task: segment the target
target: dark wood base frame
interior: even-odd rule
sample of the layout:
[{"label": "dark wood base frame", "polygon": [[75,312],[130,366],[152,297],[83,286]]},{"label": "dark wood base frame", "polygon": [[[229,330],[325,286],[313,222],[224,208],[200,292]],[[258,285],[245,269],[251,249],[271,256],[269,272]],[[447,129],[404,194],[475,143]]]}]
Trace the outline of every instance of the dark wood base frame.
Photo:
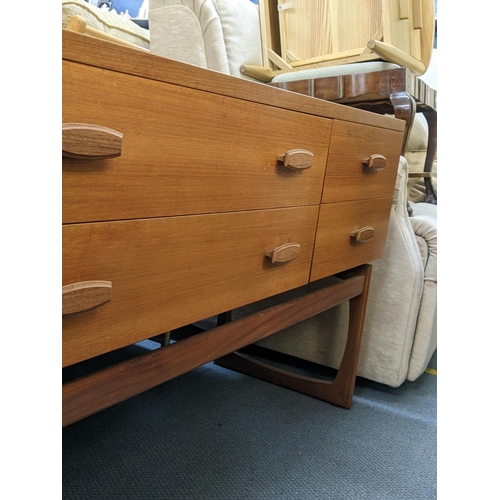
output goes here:
[{"label": "dark wood base frame", "polygon": [[[263,378],[292,389],[346,408],[351,407],[371,272],[371,266],[366,264],[340,274],[341,281],[293,300],[258,312],[233,322],[229,322],[137,357],[117,364],[64,384],[62,388],[62,426],[66,426],[174,378],[211,361]],[[348,336],[341,366],[333,382],[304,377],[265,366],[247,359],[245,355],[233,352],[283,329],[338,305],[348,300],[350,304],[350,315]]]},{"label": "dark wood base frame", "polygon": [[291,371],[277,367],[239,351],[231,353],[215,361],[216,364],[275,384],[348,409],[352,406],[352,402],[364,320],[371,270],[371,266],[367,265],[363,272],[366,273],[363,293],[349,299],[349,324],[347,340],[341,364],[333,381],[296,374]]}]

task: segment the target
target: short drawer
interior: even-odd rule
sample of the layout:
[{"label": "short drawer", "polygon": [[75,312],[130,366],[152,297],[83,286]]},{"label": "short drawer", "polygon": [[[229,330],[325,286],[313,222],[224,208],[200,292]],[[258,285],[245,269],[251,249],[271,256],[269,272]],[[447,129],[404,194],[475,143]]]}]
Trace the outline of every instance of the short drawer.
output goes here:
[{"label": "short drawer", "polygon": [[392,202],[392,197],[382,199],[322,204],[320,208],[318,227],[311,271],[311,281],[319,279],[346,270],[382,257],[385,246],[388,224]]},{"label": "short drawer", "polygon": [[[70,365],[190,323],[308,283],[319,206],[307,207],[110,222],[62,225],[63,256],[63,312],[70,311],[63,316],[63,366]],[[274,255],[277,261],[273,263],[272,249],[278,249]]]},{"label": "short drawer", "polygon": [[332,136],[325,177],[325,182],[322,199],[323,203],[342,201],[388,197],[393,195],[403,137],[403,133],[360,124],[334,120],[332,131]]},{"label": "short drawer", "polygon": [[[63,61],[63,223],[157,217],[311,205],[320,203],[331,130],[332,120],[150,80],[74,63]],[[300,153],[289,162],[284,160],[285,155],[296,150]],[[292,160],[301,157],[301,150],[306,150],[302,163]],[[308,153],[312,153],[312,167],[307,165]]]}]

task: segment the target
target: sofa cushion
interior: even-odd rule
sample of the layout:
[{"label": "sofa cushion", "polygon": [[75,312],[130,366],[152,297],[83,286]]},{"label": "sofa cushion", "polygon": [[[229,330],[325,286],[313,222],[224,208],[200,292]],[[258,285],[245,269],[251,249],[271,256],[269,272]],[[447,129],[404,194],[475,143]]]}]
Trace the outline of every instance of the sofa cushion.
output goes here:
[{"label": "sofa cushion", "polygon": [[254,80],[253,78],[241,74],[239,67],[244,64],[262,65],[259,12],[257,6],[249,0],[149,0],[149,24],[151,35],[151,51],[155,54],[240,77]]},{"label": "sofa cushion", "polygon": [[87,3],[82,0],[62,0],[62,28],[65,29],[69,21],[75,14],[84,19],[88,26],[144,48],[149,49],[150,41],[149,31],[139,26],[129,19],[112,12],[106,11],[98,8],[91,4]]},{"label": "sofa cushion", "polygon": [[260,22],[258,6],[249,0],[212,0],[221,20],[224,40],[229,67],[230,74],[236,76],[244,78],[250,78],[240,72],[240,68],[243,64],[261,66],[263,65],[262,51],[262,47],[260,35]]},{"label": "sofa cushion", "polygon": [[413,381],[421,375],[428,363],[437,346],[437,205],[425,203],[411,204],[414,211],[410,221],[414,230],[417,243],[423,260],[425,272],[424,277],[424,286],[418,321],[416,327],[414,340],[408,370],[407,379]]},{"label": "sofa cushion", "polygon": [[427,148],[428,140],[428,132],[426,123],[425,119],[421,113],[416,113],[414,121],[410,133],[408,140],[407,147],[407,152],[426,152]]},{"label": "sofa cushion", "polygon": [[225,73],[229,73],[229,69],[220,18],[212,2],[207,0],[150,0],[149,7],[149,24],[151,36],[151,51],[156,54],[183,62]]}]

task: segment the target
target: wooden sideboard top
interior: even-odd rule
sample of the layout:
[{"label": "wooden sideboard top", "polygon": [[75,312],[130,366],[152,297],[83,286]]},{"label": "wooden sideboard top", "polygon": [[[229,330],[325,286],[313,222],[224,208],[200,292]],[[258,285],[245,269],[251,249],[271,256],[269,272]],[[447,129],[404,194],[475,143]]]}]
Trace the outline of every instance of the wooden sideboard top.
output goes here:
[{"label": "wooden sideboard top", "polygon": [[324,117],[359,123],[402,132],[406,124],[401,120],[329,102],[276,88],[270,85],[251,81],[158,56],[154,54],[136,50],[113,43],[63,29],[62,34],[62,59],[149,79],[268,105]]}]

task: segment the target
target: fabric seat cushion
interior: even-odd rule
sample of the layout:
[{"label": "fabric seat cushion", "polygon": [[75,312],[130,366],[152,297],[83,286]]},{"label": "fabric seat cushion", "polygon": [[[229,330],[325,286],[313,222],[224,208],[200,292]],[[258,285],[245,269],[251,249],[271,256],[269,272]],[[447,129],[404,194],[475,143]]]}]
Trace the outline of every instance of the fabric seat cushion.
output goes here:
[{"label": "fabric seat cushion", "polygon": [[370,62],[366,62],[324,67],[320,68],[308,69],[293,71],[279,74],[273,78],[272,83],[281,82],[287,82],[301,80],[305,80],[350,74],[368,73],[385,70],[400,68],[400,66],[396,64],[383,61],[374,61]]}]

